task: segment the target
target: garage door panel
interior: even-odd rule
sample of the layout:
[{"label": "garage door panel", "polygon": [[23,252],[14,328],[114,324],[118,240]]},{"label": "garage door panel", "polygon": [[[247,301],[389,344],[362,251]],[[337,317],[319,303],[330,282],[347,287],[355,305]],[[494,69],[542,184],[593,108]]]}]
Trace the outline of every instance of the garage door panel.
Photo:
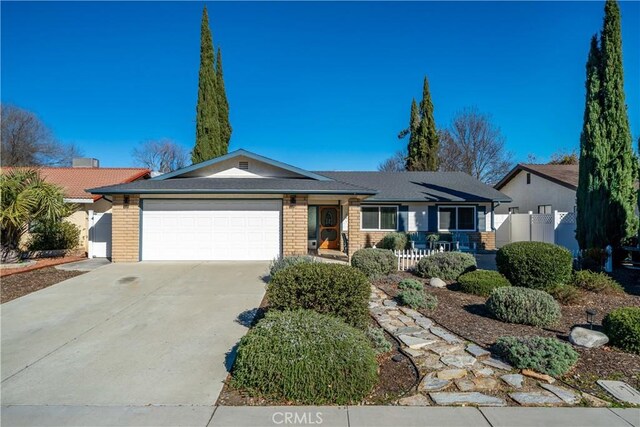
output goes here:
[{"label": "garage door panel", "polygon": [[281,247],[281,202],[277,200],[247,201],[179,200],[144,200],[143,205],[142,238],[142,260],[268,260],[279,256]]}]

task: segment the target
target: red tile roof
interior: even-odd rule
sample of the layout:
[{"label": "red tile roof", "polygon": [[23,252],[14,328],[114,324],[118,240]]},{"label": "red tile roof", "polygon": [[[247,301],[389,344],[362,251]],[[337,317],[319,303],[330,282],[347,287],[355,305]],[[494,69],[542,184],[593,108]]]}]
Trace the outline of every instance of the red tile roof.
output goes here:
[{"label": "red tile roof", "polygon": [[[70,167],[66,168],[48,167],[41,167],[37,168],[45,180],[64,188],[65,197],[71,199],[92,199],[95,201],[103,197],[98,195],[93,195],[85,191],[87,189],[130,182],[149,177],[150,170],[145,168],[92,168]],[[3,167],[2,171],[7,171],[13,168]]]}]

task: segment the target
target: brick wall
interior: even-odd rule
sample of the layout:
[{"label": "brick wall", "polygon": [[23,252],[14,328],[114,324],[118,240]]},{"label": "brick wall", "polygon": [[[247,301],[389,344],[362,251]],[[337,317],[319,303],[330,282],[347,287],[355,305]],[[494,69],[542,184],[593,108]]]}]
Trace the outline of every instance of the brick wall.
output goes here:
[{"label": "brick wall", "polygon": [[364,247],[365,243],[364,240],[364,236],[360,229],[360,200],[356,199],[350,199],[348,203],[348,235],[349,247],[348,253],[351,257],[355,251]]},{"label": "brick wall", "polygon": [[374,246],[378,247],[383,237],[390,233],[390,231],[362,231],[364,242],[364,247],[372,247]]},{"label": "brick wall", "polygon": [[495,250],[496,248],[495,232],[476,232],[472,233],[469,233],[469,242],[475,242],[477,249],[482,250]]},{"label": "brick wall", "polygon": [[130,195],[128,205],[123,204],[125,196],[121,195],[113,195],[112,216],[112,262],[135,262],[139,261],[140,213],[139,205],[140,199],[138,195]]},{"label": "brick wall", "polygon": [[[308,252],[308,200],[307,196],[296,196],[288,195],[283,198],[283,210],[282,214],[283,234],[283,256],[300,255],[306,255]],[[295,204],[291,203],[291,197],[295,197]]]}]

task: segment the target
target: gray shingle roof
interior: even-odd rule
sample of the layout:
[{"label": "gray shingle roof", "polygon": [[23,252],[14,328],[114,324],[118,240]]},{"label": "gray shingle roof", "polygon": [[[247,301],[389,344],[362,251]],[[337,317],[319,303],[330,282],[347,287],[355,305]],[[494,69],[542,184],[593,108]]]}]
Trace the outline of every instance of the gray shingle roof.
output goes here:
[{"label": "gray shingle roof", "polygon": [[317,173],[339,181],[362,187],[377,189],[377,193],[366,201],[401,201],[468,202],[480,202],[489,201],[510,202],[510,198],[497,190],[462,172],[349,172],[327,171]]},{"label": "gray shingle roof", "polygon": [[261,178],[174,178],[163,180],[148,180],[91,189],[90,193],[99,194],[172,194],[178,193],[189,194],[266,194],[285,193],[312,194],[338,194],[369,195],[376,194],[374,190],[347,183],[334,180],[319,181],[312,179],[283,179]]}]

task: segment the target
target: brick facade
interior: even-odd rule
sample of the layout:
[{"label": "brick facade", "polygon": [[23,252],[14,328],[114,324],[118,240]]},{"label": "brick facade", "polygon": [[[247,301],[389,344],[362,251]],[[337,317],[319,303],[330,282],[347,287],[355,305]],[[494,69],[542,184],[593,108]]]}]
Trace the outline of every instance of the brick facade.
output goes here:
[{"label": "brick facade", "polygon": [[349,244],[348,253],[350,258],[356,250],[365,247],[364,236],[360,229],[360,199],[349,199],[348,204],[348,240]]},{"label": "brick facade", "polygon": [[[127,196],[121,195],[114,195],[112,207],[112,262],[135,262],[139,261],[140,222],[140,209],[139,207],[140,199],[139,195],[133,195]],[[124,203],[126,197],[128,197],[128,204]]]},{"label": "brick facade", "polygon": [[[284,256],[301,255],[306,255],[308,251],[308,200],[307,196],[293,195],[286,195],[283,199],[282,224],[282,243]],[[295,203],[291,203],[293,198],[295,198]]]},{"label": "brick facade", "polygon": [[496,245],[495,232],[491,231],[492,232],[479,232],[469,233],[469,242],[476,242],[476,248],[479,250],[496,250]]}]

